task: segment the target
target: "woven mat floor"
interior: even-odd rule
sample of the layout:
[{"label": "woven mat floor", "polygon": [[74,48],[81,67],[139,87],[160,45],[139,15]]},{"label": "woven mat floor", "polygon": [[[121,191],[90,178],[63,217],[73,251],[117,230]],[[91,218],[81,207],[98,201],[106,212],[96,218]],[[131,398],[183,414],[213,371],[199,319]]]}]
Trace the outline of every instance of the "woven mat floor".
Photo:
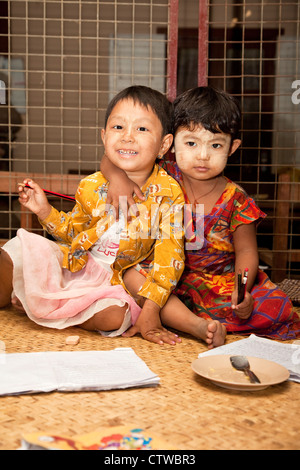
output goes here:
[{"label": "woven mat floor", "polygon": [[[160,346],[149,343],[138,336],[131,338],[105,338],[95,333],[73,328],[62,331],[43,328],[33,323],[24,315],[11,308],[0,312],[0,340],[5,341],[6,353],[19,352],[84,350],[109,350],[118,347],[131,347],[160,378],[160,385],[154,388],[141,388],[103,392],[53,393],[0,397],[0,450],[18,449],[23,434],[39,431],[51,431],[70,436],[87,433],[102,427],[130,424],[141,427],[163,438],[181,450],[251,449],[287,450],[300,448],[300,393],[299,384],[287,382],[256,392],[241,392],[223,389],[197,376],[191,369],[191,362],[207,349],[205,345],[187,335],[182,335],[182,344],[174,346]],[[65,339],[70,334],[80,334],[80,343],[76,346],[66,346]],[[229,334],[227,342],[243,338]]]}]

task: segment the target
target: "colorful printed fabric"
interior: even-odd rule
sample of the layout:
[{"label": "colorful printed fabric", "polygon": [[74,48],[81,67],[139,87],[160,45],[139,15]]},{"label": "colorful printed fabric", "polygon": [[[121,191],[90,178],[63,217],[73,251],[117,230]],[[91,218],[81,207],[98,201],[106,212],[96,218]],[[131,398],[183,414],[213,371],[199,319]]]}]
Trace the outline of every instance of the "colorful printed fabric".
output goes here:
[{"label": "colorful printed fabric", "polygon": [[[255,334],[281,340],[292,339],[300,336],[300,322],[297,313],[293,311],[293,306],[288,296],[273,283],[264,272],[259,271],[254,285],[250,293],[254,299],[254,309],[249,319],[245,321],[240,320],[231,308],[231,294],[234,288],[235,275],[234,270],[235,257],[233,243],[233,232],[241,224],[259,222],[265,215],[256,205],[254,201],[238,185],[227,179],[227,184],[223,193],[215,205],[210,214],[204,216],[204,233],[203,246],[197,250],[186,250],[186,266],[180,282],[174,292],[197,315],[207,319],[216,319],[223,323],[229,332],[240,334]],[[164,168],[182,185],[182,175],[175,162],[165,162]],[[193,213],[192,219],[196,237],[197,235],[197,227],[202,225],[197,220],[197,214]],[[184,191],[187,204],[189,202],[186,194]]]},{"label": "colorful printed fabric", "polygon": [[[133,214],[122,232],[118,251],[115,262],[111,266],[113,273],[111,281],[112,285],[121,285],[125,288],[123,277],[125,270],[153,254],[154,262],[145,282],[138,294],[152,300],[162,308],[180,278],[184,268],[184,238],[183,227],[176,224],[177,214],[181,214],[184,203],[184,197],[180,186],[167,172],[155,165],[152,173],[142,188],[145,198],[140,204],[136,198],[139,215]],[[76,193],[76,203],[72,211],[68,213],[58,211],[53,207],[48,217],[40,223],[56,239],[63,254],[62,267],[74,272],[82,270],[86,265],[88,258],[88,252],[101,236],[115,221],[114,211],[112,207],[107,211],[106,200],[109,183],[99,171],[81,180]]]}]

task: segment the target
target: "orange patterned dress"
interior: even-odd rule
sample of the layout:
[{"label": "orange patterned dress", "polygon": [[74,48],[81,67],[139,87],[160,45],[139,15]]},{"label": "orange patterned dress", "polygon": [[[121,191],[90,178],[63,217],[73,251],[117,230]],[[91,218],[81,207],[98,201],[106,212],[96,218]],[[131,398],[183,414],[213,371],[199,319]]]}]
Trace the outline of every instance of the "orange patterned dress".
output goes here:
[{"label": "orange patterned dress", "polygon": [[[202,247],[196,250],[185,249],[186,261],[185,270],[174,292],[195,314],[206,319],[217,319],[226,326],[228,332],[239,334],[247,334],[254,333],[258,335],[279,339],[291,339],[300,336],[300,323],[298,315],[293,310],[292,304],[288,296],[275,285],[263,271],[259,270],[255,283],[251,291],[254,301],[254,309],[249,319],[243,321],[239,319],[231,308],[231,294],[234,288],[235,276],[235,255],[233,243],[233,233],[240,224],[257,223],[266,216],[257,206],[253,199],[248,196],[243,189],[228,179],[226,187],[210,214],[204,216],[204,227],[197,219],[197,214],[193,213],[192,218],[194,236],[197,235],[197,227],[202,227]],[[183,183],[181,172],[175,162],[164,162],[163,167],[182,185]],[[186,204],[189,202],[185,192]]]}]

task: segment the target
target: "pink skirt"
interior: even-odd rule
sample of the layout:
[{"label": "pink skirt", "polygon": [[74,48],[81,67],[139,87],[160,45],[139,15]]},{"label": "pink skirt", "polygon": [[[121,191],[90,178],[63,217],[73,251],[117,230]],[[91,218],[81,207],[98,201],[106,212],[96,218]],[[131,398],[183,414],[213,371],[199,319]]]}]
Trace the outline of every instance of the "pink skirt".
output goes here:
[{"label": "pink skirt", "polygon": [[75,273],[61,267],[63,256],[59,247],[56,243],[41,236],[19,229],[16,236],[2,247],[11,258],[13,263],[13,296],[19,300],[29,318],[40,325],[58,329],[79,325],[92,317],[98,312],[110,306],[115,305],[122,307],[127,304],[127,309],[122,326],[116,332],[99,332],[106,336],[116,336],[121,334],[136,322],[141,310],[134,300],[121,285],[112,286],[110,282],[111,273],[102,268],[89,253],[88,261],[84,269]]}]

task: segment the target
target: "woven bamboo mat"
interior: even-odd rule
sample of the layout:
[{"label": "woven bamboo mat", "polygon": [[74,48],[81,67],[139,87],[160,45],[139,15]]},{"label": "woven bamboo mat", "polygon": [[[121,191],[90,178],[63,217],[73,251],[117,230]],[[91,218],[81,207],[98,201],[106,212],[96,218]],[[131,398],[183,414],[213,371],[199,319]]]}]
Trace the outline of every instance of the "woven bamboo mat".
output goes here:
[{"label": "woven bamboo mat", "polygon": [[[149,343],[138,336],[131,338],[104,338],[97,334],[76,328],[60,331],[43,328],[31,322],[27,317],[12,309],[0,310],[0,340],[4,341],[7,353],[18,352],[84,350],[108,350],[117,347],[131,347],[160,378],[160,386],[153,388],[144,388],[103,392],[53,393],[0,397],[0,450],[18,449],[23,434],[39,431],[51,431],[70,436],[91,432],[100,427],[131,424],[141,427],[163,438],[181,450],[213,449],[300,449],[300,401],[299,384],[287,382],[256,392],[240,392],[223,389],[195,375],[191,368],[191,362],[207,349],[204,344],[186,335],[182,335],[182,344],[174,346],[160,346]],[[76,346],[65,346],[65,338],[72,334],[80,334],[80,343]],[[228,342],[242,338],[237,336],[228,336]]]},{"label": "woven bamboo mat", "polygon": [[280,283],[279,282],[278,287],[284,291],[289,297],[293,303],[295,305],[299,306],[300,304],[300,280],[292,279],[285,279]]}]

